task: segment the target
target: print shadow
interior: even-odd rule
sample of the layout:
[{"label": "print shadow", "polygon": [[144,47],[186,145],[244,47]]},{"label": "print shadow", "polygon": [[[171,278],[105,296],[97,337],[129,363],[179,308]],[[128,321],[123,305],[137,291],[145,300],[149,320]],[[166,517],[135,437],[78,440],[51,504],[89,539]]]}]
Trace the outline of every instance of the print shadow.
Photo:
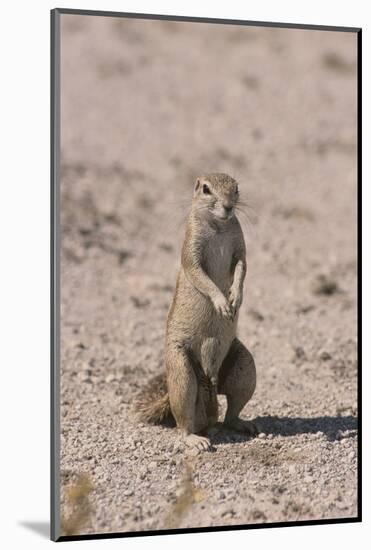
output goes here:
[{"label": "print shadow", "polygon": [[49,522],[35,521],[22,521],[18,524],[30,530],[31,530],[39,535],[43,538],[45,538],[49,539],[50,537],[50,526]]}]

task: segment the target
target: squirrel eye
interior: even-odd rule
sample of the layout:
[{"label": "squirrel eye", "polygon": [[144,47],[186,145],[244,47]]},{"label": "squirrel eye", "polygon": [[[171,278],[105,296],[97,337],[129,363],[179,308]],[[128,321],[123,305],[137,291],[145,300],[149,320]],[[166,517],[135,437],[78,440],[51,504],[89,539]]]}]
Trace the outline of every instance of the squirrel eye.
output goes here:
[{"label": "squirrel eye", "polygon": [[237,194],[239,193],[239,189],[237,184],[235,191],[236,195]]},{"label": "squirrel eye", "polygon": [[203,193],[206,194],[211,194],[209,187],[205,184],[203,186]]}]

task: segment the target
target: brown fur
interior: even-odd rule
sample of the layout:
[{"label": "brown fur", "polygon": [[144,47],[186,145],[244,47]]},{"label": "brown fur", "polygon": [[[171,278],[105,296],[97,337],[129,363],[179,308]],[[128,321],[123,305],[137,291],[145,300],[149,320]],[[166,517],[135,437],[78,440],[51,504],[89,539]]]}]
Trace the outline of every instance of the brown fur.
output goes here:
[{"label": "brown fur", "polygon": [[195,187],[191,210],[187,223],[175,293],[168,315],[165,346],[166,384],[146,391],[141,407],[143,419],[159,421],[172,415],[189,444],[200,448],[209,448],[208,438],[195,435],[214,425],[218,418],[217,393],[226,394],[228,405],[225,423],[239,430],[254,431],[253,425],[237,417],[254,392],[256,381],[255,365],[251,354],[236,337],[238,312],[242,302],[243,284],[246,272],[246,252],[243,234],[235,212],[239,197],[237,182],[225,174],[211,174],[198,178]]},{"label": "brown fur", "polygon": [[162,373],[151,379],[147,385],[138,395],[136,401],[135,406],[138,417],[141,421],[152,424],[166,424],[175,425],[175,421],[171,412],[165,373]]}]

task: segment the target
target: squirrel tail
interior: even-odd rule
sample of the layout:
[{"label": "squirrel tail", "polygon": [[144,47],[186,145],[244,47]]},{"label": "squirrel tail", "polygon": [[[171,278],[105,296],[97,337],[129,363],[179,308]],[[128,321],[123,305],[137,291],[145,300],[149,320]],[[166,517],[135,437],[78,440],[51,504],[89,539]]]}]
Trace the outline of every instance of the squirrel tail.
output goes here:
[{"label": "squirrel tail", "polygon": [[173,427],[176,423],[171,411],[166,379],[165,373],[161,373],[150,380],[149,382],[142,390],[136,398],[135,407],[136,416],[139,421],[152,424],[161,424]]}]

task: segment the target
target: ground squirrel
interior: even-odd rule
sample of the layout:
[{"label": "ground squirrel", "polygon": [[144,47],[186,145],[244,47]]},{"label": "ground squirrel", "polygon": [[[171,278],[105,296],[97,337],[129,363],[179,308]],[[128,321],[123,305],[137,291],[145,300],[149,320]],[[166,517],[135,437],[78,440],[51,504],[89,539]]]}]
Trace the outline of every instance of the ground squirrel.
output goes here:
[{"label": "ground squirrel", "polygon": [[243,297],[243,285],[246,272],[246,249],[242,230],[235,213],[239,203],[239,193],[237,181],[225,174],[209,174],[198,178],[195,185],[191,209],[187,223],[175,293],[168,314],[165,347],[166,372],[153,379],[137,401],[137,409],[142,420],[154,423],[174,421],[184,437],[186,444],[201,449],[210,449],[210,442],[206,431],[218,421],[218,409],[217,394],[224,394],[227,398],[227,410],[223,424],[239,431],[255,433],[255,428],[252,422],[241,420],[238,415],[254,393],[256,382],[255,364],[252,355],[236,336],[238,313]]}]

